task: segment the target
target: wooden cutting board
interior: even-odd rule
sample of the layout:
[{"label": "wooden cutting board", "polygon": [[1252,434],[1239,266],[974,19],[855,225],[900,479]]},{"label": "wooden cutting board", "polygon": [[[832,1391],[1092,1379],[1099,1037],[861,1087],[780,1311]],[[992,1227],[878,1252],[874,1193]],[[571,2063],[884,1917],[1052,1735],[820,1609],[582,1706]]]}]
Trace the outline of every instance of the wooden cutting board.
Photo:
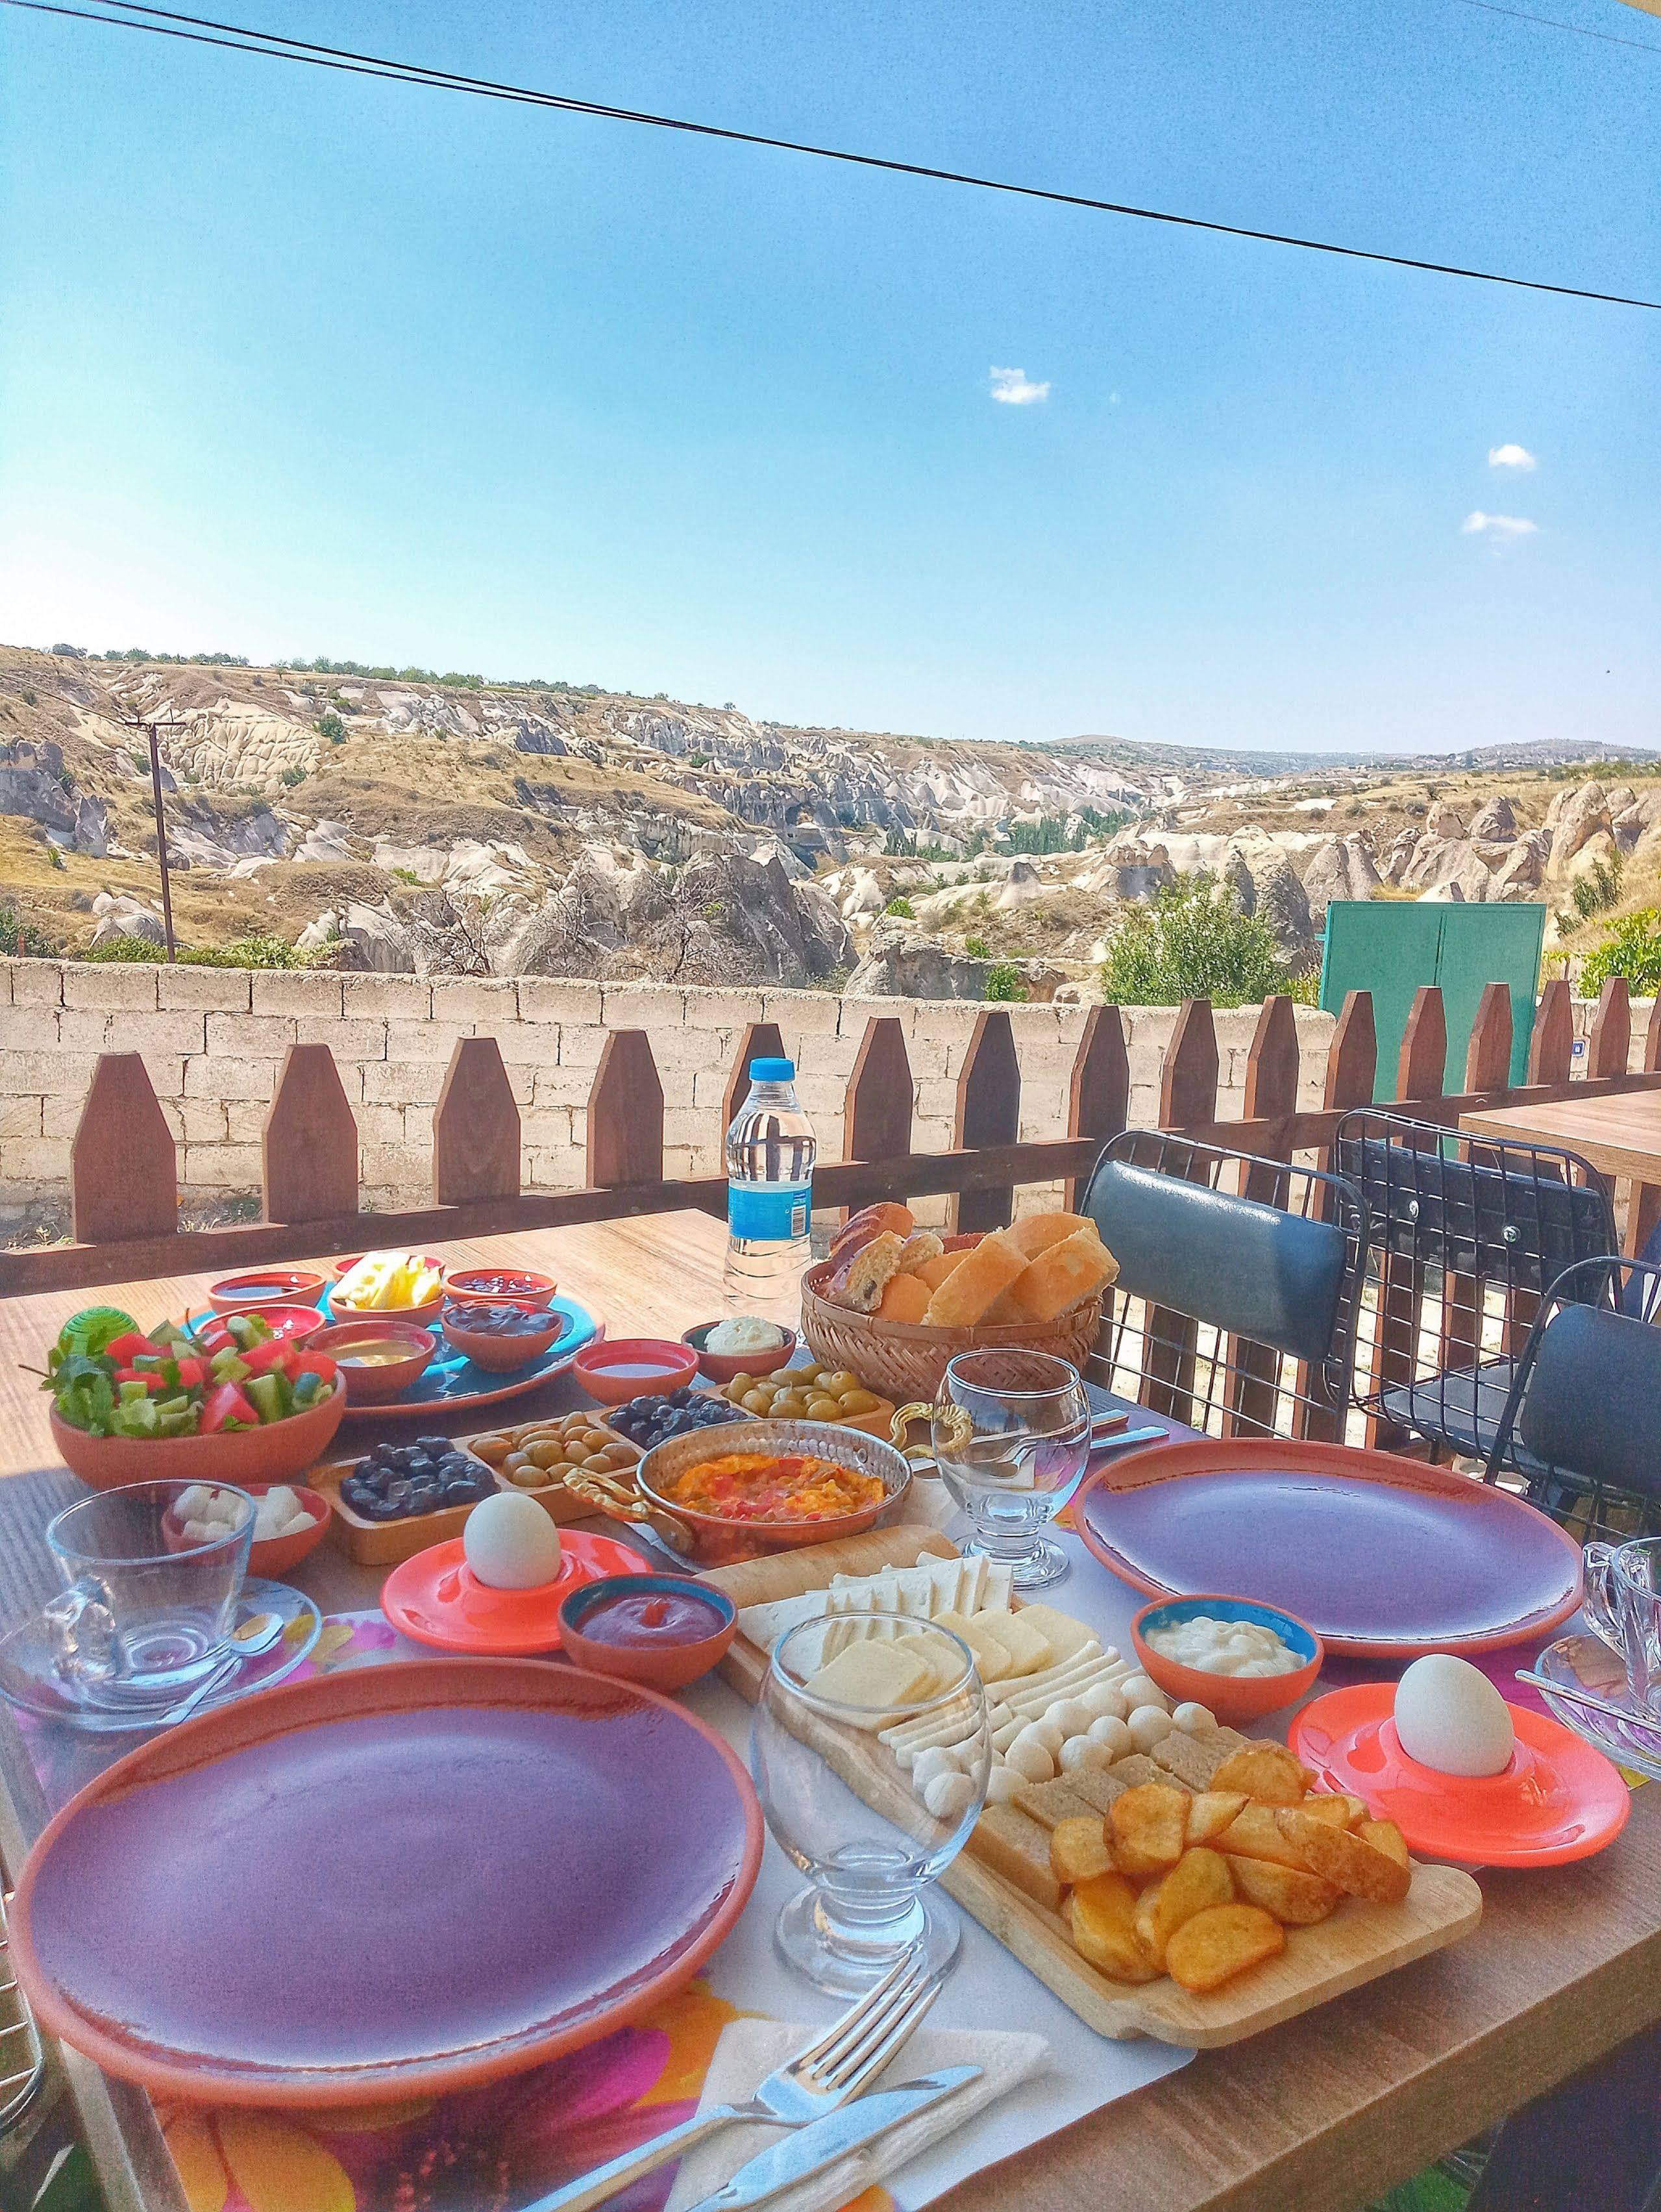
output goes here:
[{"label": "wooden cutting board", "polygon": [[[1167,1978],[1141,1986],[1113,1981],[1088,1965],[1074,1948],[1067,1924],[966,1849],[947,1869],[941,1885],[1090,2027],[1112,2039],[1146,2036],[1188,2048],[1219,2047],[1258,2033],[1457,1940],[1477,1926],[1482,1898],[1476,1881],[1461,1869],[1415,1863],[1408,1898],[1388,1907],[1347,1899],[1325,1923],[1289,1929],[1284,1953],[1207,1996],[1192,1996]],[[712,1571],[704,1578],[725,1590],[741,1607],[827,1587],[836,1574],[866,1575],[887,1565],[910,1566],[925,1554],[954,1557],[955,1547],[926,1526],[906,1525]],[[841,1735],[828,1730],[820,1745],[840,1777],[879,1810],[912,1802],[910,1781],[883,1745],[866,1739],[850,1759]],[[721,1673],[753,1703],[767,1669],[767,1656],[740,1635],[722,1663]]]}]

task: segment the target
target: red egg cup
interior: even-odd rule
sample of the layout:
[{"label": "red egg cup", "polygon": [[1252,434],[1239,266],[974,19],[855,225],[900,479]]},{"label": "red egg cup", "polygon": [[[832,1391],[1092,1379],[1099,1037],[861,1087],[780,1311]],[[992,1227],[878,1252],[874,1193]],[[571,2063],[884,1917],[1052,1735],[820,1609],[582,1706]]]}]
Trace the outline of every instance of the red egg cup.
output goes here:
[{"label": "red egg cup", "polygon": [[[737,1611],[731,1600],[719,1591],[689,1577],[643,1574],[609,1577],[568,1593],[560,1607],[561,1646],[572,1663],[589,1672],[620,1678],[669,1692],[684,1688],[712,1670],[727,1653],[737,1633]],[[583,1616],[608,1598],[632,1593],[689,1595],[715,1607],[724,1617],[712,1634],[688,1642],[634,1646],[620,1645],[584,1637],[579,1627]]]},{"label": "red egg cup", "polygon": [[[638,1396],[664,1394],[691,1382],[698,1370],[698,1357],[688,1346],[665,1340],[604,1340],[587,1346],[574,1358],[573,1371],[583,1389],[599,1403],[618,1407]],[[646,1374],[618,1372],[619,1369],[649,1367],[654,1371]]]}]

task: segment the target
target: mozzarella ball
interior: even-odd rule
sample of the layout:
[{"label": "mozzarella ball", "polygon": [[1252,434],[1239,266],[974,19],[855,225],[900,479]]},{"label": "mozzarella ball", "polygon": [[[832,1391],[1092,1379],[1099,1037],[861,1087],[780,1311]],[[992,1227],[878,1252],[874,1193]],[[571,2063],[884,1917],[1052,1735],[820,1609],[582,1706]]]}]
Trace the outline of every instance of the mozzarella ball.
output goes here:
[{"label": "mozzarella ball", "polygon": [[1122,1680],[1118,1687],[1125,1701],[1128,1712],[1134,1712],[1138,1707],[1152,1705],[1162,1712],[1169,1711],[1170,1701],[1151,1680],[1143,1674],[1133,1674]]},{"label": "mozzarella ball", "polygon": [[1056,1700],[1047,1708],[1043,1717],[1046,1723],[1060,1729],[1064,1740],[1083,1734],[1088,1729],[1094,1714],[1080,1698],[1067,1698]]},{"label": "mozzarella ball", "polygon": [[1023,1782],[1040,1783],[1054,1778],[1055,1766],[1051,1753],[1041,1742],[1032,1740],[1024,1730],[1010,1746],[1005,1756],[1007,1768],[1013,1769]]},{"label": "mozzarella ball", "polygon": [[1144,1705],[1136,1707],[1131,1713],[1127,1725],[1132,1741],[1137,1750],[1146,1753],[1173,1731],[1173,1723],[1169,1715],[1161,1708]]},{"label": "mozzarella ball", "polygon": [[1067,1733],[1046,1715],[1043,1718],[1028,1722],[1020,1731],[1020,1735],[1041,1743],[1052,1757],[1058,1756]]},{"label": "mozzarella ball", "polygon": [[912,1771],[914,1788],[925,1795],[928,1785],[939,1776],[961,1771],[958,1753],[949,1747],[935,1745],[918,1753],[913,1762]]},{"label": "mozzarella ball", "polygon": [[1006,1764],[998,1764],[992,1768],[987,1783],[986,1799],[989,1803],[996,1804],[1011,1802],[1023,1785],[1025,1778]]},{"label": "mozzarella ball", "polygon": [[1188,1735],[1197,1736],[1215,1732],[1218,1724],[1211,1710],[1201,1704],[1191,1701],[1179,1704],[1173,1711],[1171,1717],[1175,1727]]},{"label": "mozzarella ball", "polygon": [[956,1822],[967,1812],[974,1797],[973,1785],[966,1775],[954,1771],[937,1773],[923,1790],[924,1802],[929,1813],[939,1820]]},{"label": "mozzarella ball", "polygon": [[1098,1682],[1086,1690],[1080,1700],[1093,1717],[1111,1717],[1122,1721],[1126,1717],[1129,1709],[1118,1687],[1110,1683]]},{"label": "mozzarella ball", "polygon": [[1106,1753],[1110,1760],[1127,1755],[1137,1747],[1126,1720],[1118,1716],[1106,1715],[1093,1721],[1087,1733],[1089,1738]]},{"label": "mozzarella ball", "polygon": [[1061,1772],[1066,1774],[1102,1768],[1112,1763],[1112,1754],[1101,1745],[1092,1741],[1087,1734],[1070,1737],[1063,1745],[1059,1763]]}]

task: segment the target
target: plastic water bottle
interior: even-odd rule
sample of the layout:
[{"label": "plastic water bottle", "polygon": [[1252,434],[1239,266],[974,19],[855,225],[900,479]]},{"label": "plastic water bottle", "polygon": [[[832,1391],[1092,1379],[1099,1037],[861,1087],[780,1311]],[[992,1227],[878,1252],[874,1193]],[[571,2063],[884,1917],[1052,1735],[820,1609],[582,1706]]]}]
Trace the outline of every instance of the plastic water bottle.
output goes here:
[{"label": "plastic water bottle", "polygon": [[727,1133],[726,1156],[729,1181],[729,1240],[724,1276],[725,1302],[734,1312],[755,1312],[758,1306],[794,1291],[810,1255],[811,1177],[817,1148],[812,1128],[796,1097],[794,1062],[782,1058],[756,1058],[750,1065],[750,1089]]}]

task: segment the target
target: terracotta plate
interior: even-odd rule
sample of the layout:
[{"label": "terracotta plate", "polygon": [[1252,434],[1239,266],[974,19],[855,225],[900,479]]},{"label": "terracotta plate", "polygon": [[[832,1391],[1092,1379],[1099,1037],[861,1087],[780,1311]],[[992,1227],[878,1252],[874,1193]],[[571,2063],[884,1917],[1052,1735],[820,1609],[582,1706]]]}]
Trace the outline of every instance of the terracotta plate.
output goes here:
[{"label": "terracotta plate", "polygon": [[566,1596],[591,1582],[615,1576],[648,1573],[649,1564],[639,1553],[614,1539],[580,1530],[563,1530],[560,1571],[552,1583],[529,1589],[503,1589],[482,1584],[466,1565],[462,1540],[446,1541],[418,1553],[394,1569],[382,1588],[381,1606],[391,1624],[417,1642],[453,1652],[507,1656],[550,1652],[561,1644],[559,1610]]},{"label": "terracotta plate", "polygon": [[572,1299],[555,1297],[549,1310],[567,1316],[569,1326],[546,1352],[521,1368],[504,1373],[486,1370],[440,1340],[440,1350],[417,1380],[393,1400],[348,1406],[346,1418],[419,1418],[440,1410],[485,1406],[524,1394],[570,1368],[578,1350],[605,1335],[604,1323]]},{"label": "terracotta plate", "polygon": [[1149,1447],[1100,1472],[1075,1507],[1078,1528],[1089,1549],[1121,1578],[1151,1596],[1191,1595],[1223,1587],[1300,1616],[1336,1654],[1407,1659],[1428,1650],[1468,1650],[1502,1645],[1548,1632],[1578,1607],[1582,1591],[1580,1552],[1570,1536],[1525,1500],[1469,1477],[1385,1453],[1279,1440],[1199,1441]]},{"label": "terracotta plate", "polygon": [[1500,1775],[1475,1778],[1437,1772],[1408,1758],[1397,1738],[1393,1721],[1394,1685],[1365,1684],[1329,1692],[1298,1713],[1288,1733],[1292,1750],[1336,1790],[1361,1796],[1376,1816],[1394,1820],[1412,1850],[1470,1866],[1552,1866],[1590,1856],[1611,1842],[1625,1826],[1630,1808],[1630,1791],[1613,1763],[1559,1723],[1531,1709],[1510,1705],[1517,1744],[1510,1766]]},{"label": "terracotta plate", "polygon": [[12,1958],[42,2024],[113,2074],[194,2103],[318,2106],[434,2095],[510,2074],[609,2033],[686,1983],[719,1944],[747,1901],[761,1861],[762,1819],[743,1764],[715,1732],[665,1698],[632,1685],[534,1661],[444,1659],[346,1672],[264,1692],[181,1726],[115,1763],[58,1814],[28,1856],[11,1911]]}]

